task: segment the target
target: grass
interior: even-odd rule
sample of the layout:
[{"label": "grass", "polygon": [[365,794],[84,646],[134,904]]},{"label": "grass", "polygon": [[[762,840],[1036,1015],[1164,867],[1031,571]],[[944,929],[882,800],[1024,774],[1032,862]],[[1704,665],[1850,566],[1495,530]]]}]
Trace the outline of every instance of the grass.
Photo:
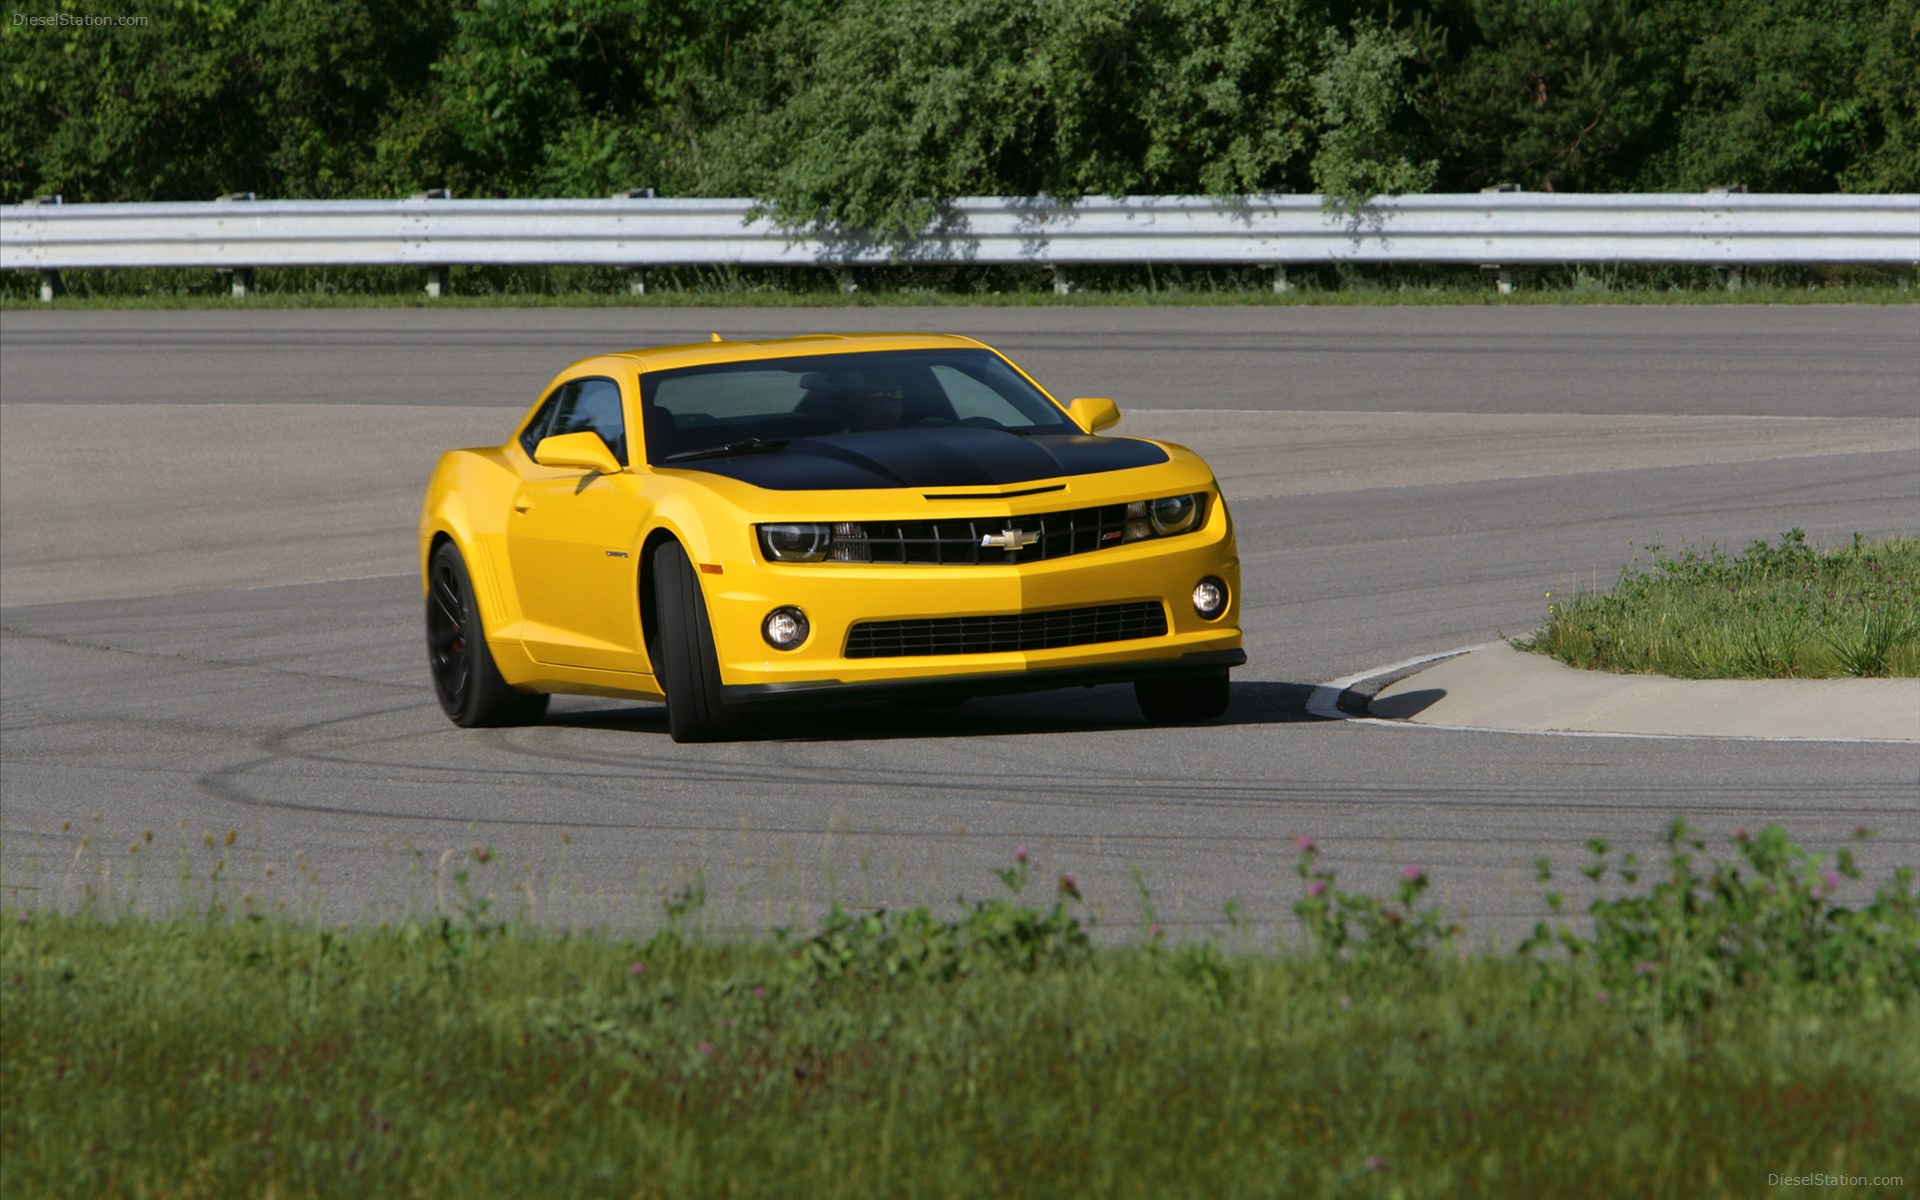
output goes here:
[{"label": "grass", "polygon": [[1733,558],[1716,548],[1669,553],[1659,546],[1648,546],[1645,564],[1636,556],[1610,591],[1581,590],[1560,599],[1549,593],[1547,625],[1515,645],[1584,668],[1696,678],[1920,677],[1920,539],[1853,540],[1850,545],[1817,550],[1797,528],[1783,535],[1778,546],[1759,540]]},{"label": "grass", "polygon": [[[957,916],[831,913],[813,932],[721,943],[686,932],[696,892],[674,898],[665,926],[644,940],[601,934],[558,936],[497,921],[468,887],[485,851],[457,872],[458,910],[378,928],[337,929],[281,918],[13,912],[0,931],[0,1194],[44,1196],[332,1195],[837,1196],[1755,1195],[1787,1170],[1912,1177],[1910,1131],[1920,1125],[1918,902],[1908,869],[1854,909],[1836,899],[1853,862],[1806,854],[1770,828],[1706,871],[1699,841],[1676,822],[1663,881],[1643,894],[1595,899],[1592,936],[1544,926],[1520,957],[1461,952],[1456,932],[1423,904],[1426,875],[1411,867],[1394,897],[1344,893],[1304,840],[1299,865],[1305,946],[1283,952],[1205,942],[1095,947],[1082,928],[1077,884],[1062,876],[1048,902],[1028,904],[1025,855],[999,874],[1011,891]],[[1637,873],[1597,844],[1591,878]]]},{"label": "grass", "polygon": [[451,295],[435,300],[424,295],[422,272],[398,268],[259,270],[251,297],[233,300],[226,277],[214,271],[141,269],[64,271],[67,294],[48,305],[37,300],[38,275],[13,271],[0,278],[0,307],[9,310],[376,307],[636,307],[953,306],[1337,305],[1736,304],[1908,304],[1920,301],[1912,271],[1859,267],[1786,267],[1754,269],[1739,290],[1729,290],[1711,268],[1613,266],[1515,269],[1513,294],[1499,295],[1486,273],[1471,267],[1297,267],[1290,271],[1291,290],[1277,294],[1265,269],[1145,265],[1075,268],[1071,295],[1055,296],[1048,268],[873,267],[857,269],[848,279],[859,286],[851,294],[841,290],[841,276],[825,269],[659,268],[648,273],[649,295],[632,296],[625,272],[601,268],[460,268],[453,271]]}]

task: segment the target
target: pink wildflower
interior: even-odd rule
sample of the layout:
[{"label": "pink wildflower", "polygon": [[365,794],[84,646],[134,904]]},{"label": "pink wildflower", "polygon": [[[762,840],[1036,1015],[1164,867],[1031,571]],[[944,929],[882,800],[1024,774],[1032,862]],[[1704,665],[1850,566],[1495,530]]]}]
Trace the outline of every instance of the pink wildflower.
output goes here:
[{"label": "pink wildflower", "polygon": [[1297,849],[1303,853],[1311,853],[1316,849],[1316,844],[1313,838],[1307,835],[1301,835],[1296,842]]},{"label": "pink wildflower", "polygon": [[699,1053],[703,1056],[711,1056],[714,1052],[714,1044],[710,1041],[701,1041],[697,1048]]},{"label": "pink wildflower", "polygon": [[1424,872],[1419,866],[1413,864],[1409,864],[1403,867],[1402,873],[1403,877],[1410,881],[1416,881],[1422,876]]},{"label": "pink wildflower", "polygon": [[1029,858],[1029,854],[1026,846],[1019,845],[1014,848],[1013,856],[1016,863],[1025,864]]},{"label": "pink wildflower", "polygon": [[1609,1002],[1610,996],[1608,992],[1603,990],[1596,993],[1595,997],[1595,1001],[1601,1004],[1605,1004]]},{"label": "pink wildflower", "polygon": [[645,964],[640,961],[635,961],[629,966],[628,971],[630,976],[638,976],[644,973],[645,969]]},{"label": "pink wildflower", "polygon": [[1838,890],[1842,879],[1839,874],[1832,870],[1826,870],[1822,877],[1826,891],[1829,895]]},{"label": "pink wildflower", "polygon": [[1316,898],[1322,896],[1326,890],[1326,885],[1324,881],[1318,880],[1313,880],[1308,885],[1307,891],[1309,895]]},{"label": "pink wildflower", "polygon": [[491,854],[490,849],[484,846],[475,846],[472,853],[474,860],[479,863],[484,864],[490,860]]},{"label": "pink wildflower", "polygon": [[1350,995],[1343,995],[1339,998],[1338,1005],[1342,1010],[1349,1010],[1352,1006],[1352,1000]]},{"label": "pink wildflower", "polygon": [[1633,970],[1635,975],[1645,976],[1655,973],[1655,964],[1650,961],[1642,961],[1635,964]]}]

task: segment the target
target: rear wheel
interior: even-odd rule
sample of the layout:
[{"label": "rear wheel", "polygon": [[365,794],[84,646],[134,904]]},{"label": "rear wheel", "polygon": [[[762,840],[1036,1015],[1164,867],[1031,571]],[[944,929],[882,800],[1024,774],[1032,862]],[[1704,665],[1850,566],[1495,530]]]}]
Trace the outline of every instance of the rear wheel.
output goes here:
[{"label": "rear wheel", "polygon": [[491,727],[535,723],[546,713],[548,695],[517,691],[501,677],[488,647],[469,572],[458,549],[449,541],[438,546],[429,562],[425,617],[429,666],[436,694],[447,716],[461,727]]},{"label": "rear wheel", "polygon": [[1156,679],[1135,680],[1134,686],[1137,702],[1148,721],[1158,724],[1188,724],[1206,721],[1221,716],[1227,709],[1230,697],[1229,675],[1223,671],[1218,674],[1194,678]]},{"label": "rear wheel", "polygon": [[717,664],[717,651],[703,594],[691,562],[678,542],[666,542],[655,552],[652,573],[660,632],[656,665],[665,692],[670,736],[678,743],[722,740],[731,735],[736,722],[722,701],[721,682]]}]

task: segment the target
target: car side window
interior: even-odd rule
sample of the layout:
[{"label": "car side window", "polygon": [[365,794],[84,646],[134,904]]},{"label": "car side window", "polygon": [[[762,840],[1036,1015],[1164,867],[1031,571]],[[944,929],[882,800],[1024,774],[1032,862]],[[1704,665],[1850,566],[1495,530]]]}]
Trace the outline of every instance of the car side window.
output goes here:
[{"label": "car side window", "polygon": [[566,393],[579,387],[577,380],[557,388],[539,408],[522,433],[519,440],[527,456],[531,459],[538,444],[545,436],[555,411]]},{"label": "car side window", "polygon": [[621,464],[626,464],[626,434],[619,387],[613,380],[593,378],[571,382],[560,396],[552,425],[545,436],[590,432],[598,434]]}]

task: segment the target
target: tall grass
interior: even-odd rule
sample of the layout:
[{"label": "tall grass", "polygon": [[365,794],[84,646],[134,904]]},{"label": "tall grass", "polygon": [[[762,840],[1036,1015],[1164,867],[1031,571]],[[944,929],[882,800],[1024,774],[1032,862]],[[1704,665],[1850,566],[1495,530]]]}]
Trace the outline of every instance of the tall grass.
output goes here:
[{"label": "tall grass", "polygon": [[1611,591],[1580,590],[1549,602],[1546,626],[1514,644],[1581,667],[1631,673],[1656,673],[1685,678],[1807,678],[1920,676],[1920,538],[1865,541],[1857,533],[1850,545],[1824,550],[1811,546],[1797,527],[1775,545],[1759,540],[1731,559],[1718,548],[1669,554],[1658,545],[1647,548],[1648,560],[1628,563]]},{"label": "tall grass", "polygon": [[[1462,952],[1458,933],[1425,902],[1426,873],[1413,866],[1388,898],[1343,891],[1308,841],[1300,849],[1302,947],[1281,953],[1161,939],[1100,948],[1085,935],[1078,884],[1064,876],[1033,903],[1023,854],[1001,874],[1009,893],[946,919],[924,912],[831,914],[811,932],[719,943],[688,932],[697,891],[674,896],[665,927],[646,939],[548,935],[496,921],[460,881],[458,910],[382,928],[338,929],[287,919],[9,912],[0,939],[0,1191],[9,1196],[232,1195],[843,1196],[1754,1195],[1783,1170],[1914,1177],[1909,1133],[1920,1124],[1920,929],[1910,870],[1850,908],[1841,898],[1859,874],[1849,858],[1807,855],[1774,829],[1740,842],[1731,860],[1707,863],[1697,838],[1676,824],[1662,880],[1625,909],[1594,908],[1593,933],[1548,929],[1518,957]],[[1670,975],[1692,1001],[1662,1003]]]}]

